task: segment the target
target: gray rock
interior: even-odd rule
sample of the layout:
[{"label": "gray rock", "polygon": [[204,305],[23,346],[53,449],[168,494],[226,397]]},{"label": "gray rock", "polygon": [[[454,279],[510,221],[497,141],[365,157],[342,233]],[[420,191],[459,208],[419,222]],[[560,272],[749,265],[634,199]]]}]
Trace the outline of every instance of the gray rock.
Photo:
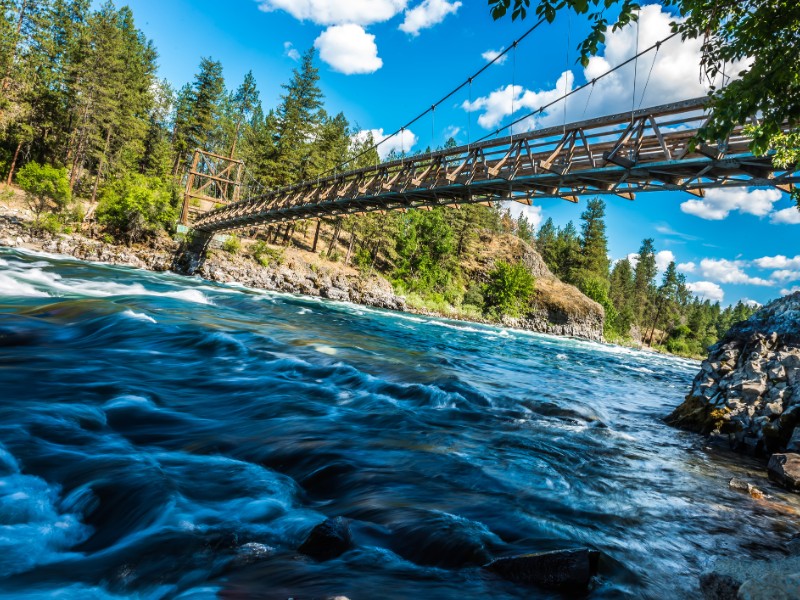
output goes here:
[{"label": "gray rock", "polygon": [[767,578],[762,578],[745,581],[738,590],[737,600],[796,600],[800,599],[800,573],[773,573]]},{"label": "gray rock", "polygon": [[330,560],[339,556],[351,548],[353,544],[349,521],[341,517],[327,519],[313,528],[304,542],[299,548],[299,552],[319,561]]},{"label": "gray rock", "polygon": [[800,452],[800,427],[795,427],[793,431],[789,441],[787,445],[787,451],[792,452]]},{"label": "gray rock", "polygon": [[592,577],[596,575],[599,553],[585,548],[532,554],[527,554],[496,559],[484,567],[506,579],[517,583],[532,584],[548,589],[567,592],[574,592],[586,590]]},{"label": "gray rock", "polygon": [[768,475],[771,480],[792,491],[800,491],[800,454],[788,453],[776,453],[771,456],[768,466]]},{"label": "gray rock", "polygon": [[732,478],[729,482],[729,487],[736,490],[741,491],[748,494],[754,498],[764,498],[764,493],[756,487],[749,483],[743,480],[736,478]]}]

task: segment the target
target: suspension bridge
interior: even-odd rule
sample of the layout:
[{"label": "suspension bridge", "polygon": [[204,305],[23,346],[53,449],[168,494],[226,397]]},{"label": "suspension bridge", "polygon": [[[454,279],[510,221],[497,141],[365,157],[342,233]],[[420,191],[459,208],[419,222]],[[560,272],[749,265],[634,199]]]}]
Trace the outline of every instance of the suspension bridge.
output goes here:
[{"label": "suspension bridge", "polygon": [[[476,142],[349,170],[341,168],[329,175],[267,192],[242,182],[243,162],[197,150],[188,176],[181,222],[207,237],[215,233],[291,221],[380,211],[418,209],[509,200],[529,205],[540,199],[555,198],[577,203],[581,196],[615,195],[632,201],[638,193],[664,191],[682,192],[702,198],[708,189],[766,185],[790,192],[800,179],[795,169],[777,169],[769,156],[753,156],[743,126],[737,127],[726,140],[698,144],[698,133],[708,119],[707,98],[699,98],[616,114],[515,134],[512,127],[591,85],[594,80],[495,131],[494,136],[510,128],[512,134],[501,137],[487,136]],[[405,129],[475,79],[491,62],[396,133],[401,135]],[[603,77],[648,53],[659,48],[675,33],[608,71]],[[507,49],[515,52],[518,42],[536,28],[537,24]]]}]

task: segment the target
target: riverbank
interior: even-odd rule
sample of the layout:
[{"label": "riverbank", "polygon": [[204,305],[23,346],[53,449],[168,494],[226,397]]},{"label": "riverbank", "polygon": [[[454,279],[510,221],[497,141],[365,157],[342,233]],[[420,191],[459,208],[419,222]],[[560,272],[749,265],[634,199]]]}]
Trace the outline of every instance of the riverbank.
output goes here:
[{"label": "riverbank", "polygon": [[[251,241],[244,241],[236,253],[215,246],[209,249],[192,274],[216,282],[351,302],[367,306],[480,323],[500,325],[530,331],[603,342],[603,309],[572,286],[563,283],[553,276],[536,252],[513,238],[503,252],[521,260],[536,278],[536,290],[529,310],[520,318],[504,317],[500,323],[486,318],[476,311],[460,310],[436,311],[396,293],[388,280],[373,271],[366,272],[298,248],[266,245],[267,253],[254,255]],[[94,236],[77,233],[50,233],[32,227],[33,215],[24,208],[12,205],[0,208],[0,245],[67,255],[83,260],[135,267],[159,272],[168,270],[187,275],[186,263],[175,260],[182,246],[179,242],[164,235],[150,239],[147,243],[128,246],[118,243],[108,236]],[[474,261],[474,269],[487,268],[494,260],[490,251],[484,250]]]}]

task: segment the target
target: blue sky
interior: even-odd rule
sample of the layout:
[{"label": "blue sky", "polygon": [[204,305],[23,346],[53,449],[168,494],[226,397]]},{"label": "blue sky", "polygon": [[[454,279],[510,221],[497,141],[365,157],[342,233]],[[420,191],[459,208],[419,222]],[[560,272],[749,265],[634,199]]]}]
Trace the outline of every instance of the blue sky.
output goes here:
[{"label": "blue sky", "polygon": [[[138,25],[155,43],[160,53],[160,74],[177,88],[192,79],[202,55],[222,61],[228,88],[235,88],[249,69],[255,74],[265,108],[277,105],[283,84],[297,65],[297,55],[315,45],[320,53],[319,68],[328,112],[343,112],[352,124],[380,135],[397,129],[486,63],[487,52],[500,50],[533,25],[533,20],[492,22],[485,1],[449,0],[229,0],[225,4],[209,0],[129,0]],[[637,251],[643,237],[653,237],[663,263],[674,257],[698,294],[728,304],[744,298],[762,303],[800,286],[800,217],[788,196],[773,190],[731,190],[712,193],[702,200],[680,193],[640,194],[634,202],[606,197],[609,250],[615,260]],[[406,151],[441,145],[452,133],[460,143],[476,139],[560,94],[587,81],[668,34],[670,18],[657,4],[643,7],[639,25],[611,35],[601,53],[585,70],[576,64],[575,47],[587,30],[586,23],[574,15],[537,29],[501,64],[495,65],[462,92],[413,127],[401,145]],[[706,90],[698,74],[699,43],[675,41],[664,45],[654,60],[649,56],[603,80],[590,97],[578,94],[566,105],[566,119],[573,120],[703,95]],[[558,225],[578,219],[584,205],[544,199],[529,212],[534,222],[551,216]],[[565,108],[561,103],[531,126],[563,123]],[[639,95],[631,95],[634,76]]]}]

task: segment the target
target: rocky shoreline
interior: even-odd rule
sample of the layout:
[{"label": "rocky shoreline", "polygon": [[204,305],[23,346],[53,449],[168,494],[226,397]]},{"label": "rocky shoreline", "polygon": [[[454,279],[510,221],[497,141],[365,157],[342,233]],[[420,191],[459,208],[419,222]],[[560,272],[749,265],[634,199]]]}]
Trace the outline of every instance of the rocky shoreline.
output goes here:
[{"label": "rocky shoreline", "polygon": [[[189,260],[178,260],[182,244],[165,237],[156,238],[145,245],[125,246],[78,234],[53,234],[35,231],[29,227],[27,215],[15,210],[0,214],[0,246],[29,249],[71,256],[77,259],[145,269],[159,272],[168,271],[196,275],[208,280],[227,284],[234,283],[254,288],[319,297],[373,307],[496,325],[487,319],[459,314],[445,314],[415,309],[407,304],[405,298],[396,294],[387,280],[375,273],[367,275],[344,265],[323,260],[309,253],[288,248],[283,261],[262,265],[248,256],[234,255],[219,249],[210,249],[203,261],[194,256]],[[537,302],[530,313],[519,319],[505,318],[502,325],[534,332],[602,341],[602,307],[581,295],[584,304],[593,305],[580,316],[573,315],[560,307]],[[551,296],[562,288],[573,288],[558,281],[548,272],[533,274],[543,278],[540,293]]]}]

